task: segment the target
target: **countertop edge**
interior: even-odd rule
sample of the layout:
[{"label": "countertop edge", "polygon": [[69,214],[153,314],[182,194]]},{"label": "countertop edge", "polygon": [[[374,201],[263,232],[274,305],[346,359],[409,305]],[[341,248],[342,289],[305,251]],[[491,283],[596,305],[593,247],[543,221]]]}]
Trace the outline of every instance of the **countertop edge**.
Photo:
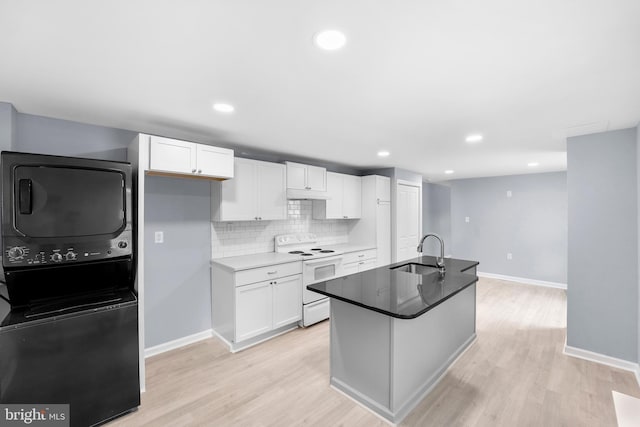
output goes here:
[{"label": "countertop edge", "polygon": [[479,280],[477,276],[468,275],[472,279],[469,283],[462,286],[454,292],[438,301],[438,302],[412,315],[402,315],[397,313],[393,313],[371,306],[366,305],[350,299],[339,296],[336,296],[326,292],[308,288],[313,285],[307,286],[307,289],[341,301],[389,316],[400,319],[409,320],[417,318],[443,303],[477,282]]}]

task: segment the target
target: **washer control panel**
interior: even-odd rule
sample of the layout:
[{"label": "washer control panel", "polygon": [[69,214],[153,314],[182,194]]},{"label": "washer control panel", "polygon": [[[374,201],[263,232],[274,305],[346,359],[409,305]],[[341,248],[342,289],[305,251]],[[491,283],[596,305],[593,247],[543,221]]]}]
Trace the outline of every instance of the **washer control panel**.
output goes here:
[{"label": "washer control panel", "polygon": [[4,267],[67,264],[126,256],[132,253],[131,235],[120,235],[118,238],[98,243],[94,242],[73,244],[48,244],[30,245],[23,242],[8,239],[4,241],[3,256],[3,263]]}]

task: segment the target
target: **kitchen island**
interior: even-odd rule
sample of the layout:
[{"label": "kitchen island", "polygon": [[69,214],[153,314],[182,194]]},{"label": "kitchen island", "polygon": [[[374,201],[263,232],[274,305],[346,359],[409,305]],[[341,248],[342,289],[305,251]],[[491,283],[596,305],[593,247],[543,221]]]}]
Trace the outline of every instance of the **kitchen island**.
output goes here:
[{"label": "kitchen island", "polygon": [[423,256],[386,266],[324,282],[309,285],[308,289],[331,297],[330,354],[330,384],[337,389],[393,423],[399,423],[436,384],[452,363],[475,340],[476,276],[477,262],[452,259],[445,259],[446,272],[442,275],[436,270],[411,272],[410,264],[436,266],[435,257]]}]

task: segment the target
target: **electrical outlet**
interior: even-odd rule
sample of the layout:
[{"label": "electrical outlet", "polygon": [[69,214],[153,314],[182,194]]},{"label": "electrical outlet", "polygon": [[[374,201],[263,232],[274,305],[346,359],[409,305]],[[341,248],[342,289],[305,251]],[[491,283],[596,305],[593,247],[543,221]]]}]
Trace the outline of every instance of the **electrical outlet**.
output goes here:
[{"label": "electrical outlet", "polygon": [[512,192],[513,191],[509,190],[506,192],[506,196],[509,198],[513,197],[512,196]]},{"label": "electrical outlet", "polygon": [[156,231],[155,234],[155,243],[162,243],[164,242],[164,238],[163,231]]},{"label": "electrical outlet", "polygon": [[512,260],[512,253],[507,253],[507,254],[506,256],[507,260]]},{"label": "electrical outlet", "polygon": [[465,217],[465,222],[468,223],[470,222],[470,218],[468,217],[469,216]]}]

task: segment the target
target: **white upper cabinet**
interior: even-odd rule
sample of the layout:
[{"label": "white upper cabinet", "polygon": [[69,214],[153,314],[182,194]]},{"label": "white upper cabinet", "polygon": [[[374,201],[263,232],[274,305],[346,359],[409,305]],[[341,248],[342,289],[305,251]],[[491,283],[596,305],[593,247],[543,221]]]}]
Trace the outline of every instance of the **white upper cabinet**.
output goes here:
[{"label": "white upper cabinet", "polygon": [[314,201],[313,210],[313,217],[317,219],[356,219],[361,217],[362,213],[362,184],[361,177],[331,172],[327,172],[327,193],[328,199],[325,201]]},{"label": "white upper cabinet", "polygon": [[204,177],[216,179],[225,179],[232,178],[234,174],[233,165],[233,150],[156,136],[151,136],[149,142],[149,171],[163,173]]},{"label": "white upper cabinet", "polygon": [[321,167],[314,166],[291,162],[286,162],[287,174],[287,189],[297,190],[326,191],[326,169]]},{"label": "white upper cabinet", "polygon": [[342,175],[342,189],[343,191],[342,198],[343,216],[347,218],[361,218],[362,204],[361,196],[362,188],[361,177],[349,175]]},{"label": "white upper cabinet", "polygon": [[276,163],[265,162],[247,159],[235,158],[235,177],[231,180],[212,184],[212,220],[217,221],[273,220],[286,219],[287,211],[286,186],[286,170],[284,165]]}]

